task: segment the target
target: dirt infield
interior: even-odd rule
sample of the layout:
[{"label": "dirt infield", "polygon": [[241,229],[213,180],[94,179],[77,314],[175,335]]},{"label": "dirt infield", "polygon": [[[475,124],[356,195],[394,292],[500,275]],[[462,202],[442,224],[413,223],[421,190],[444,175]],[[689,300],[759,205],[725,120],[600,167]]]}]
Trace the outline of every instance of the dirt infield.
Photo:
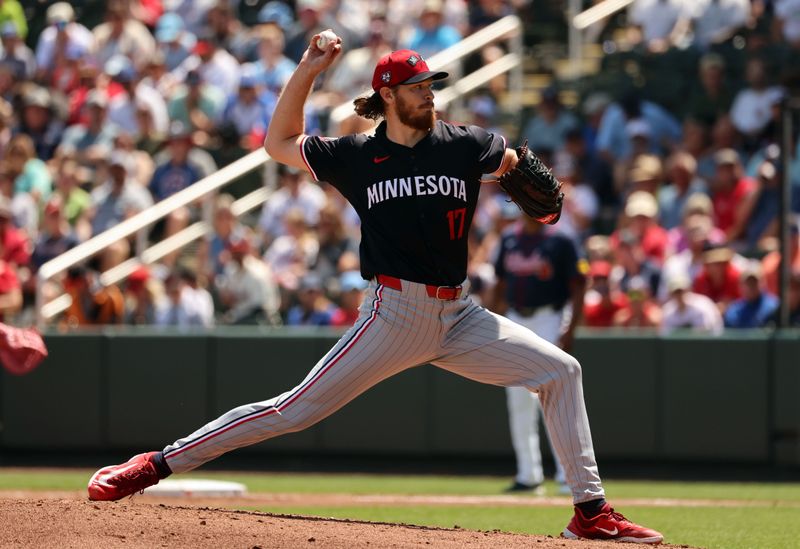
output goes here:
[{"label": "dirt infield", "polygon": [[290,516],[196,506],[168,504],[132,499],[121,502],[90,502],[74,496],[69,499],[57,499],[41,495],[37,497],[0,497],[0,547],[73,548],[93,547],[116,548],[189,547],[200,549],[224,547],[248,549],[263,548],[394,548],[421,547],[482,549],[486,548],[597,549],[620,549],[620,544],[607,542],[571,541],[552,537],[411,526],[407,525]]}]

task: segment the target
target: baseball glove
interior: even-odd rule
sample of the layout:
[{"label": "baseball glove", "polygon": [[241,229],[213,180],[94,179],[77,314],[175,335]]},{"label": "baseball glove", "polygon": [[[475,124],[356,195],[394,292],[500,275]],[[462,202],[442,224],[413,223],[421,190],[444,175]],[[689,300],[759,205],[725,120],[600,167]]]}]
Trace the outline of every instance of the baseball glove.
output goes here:
[{"label": "baseball glove", "polygon": [[542,223],[555,224],[560,219],[564,195],[561,191],[561,184],[539,158],[528,149],[527,140],[521,145],[515,149],[519,160],[515,167],[502,175],[499,179],[499,183],[502,188],[524,213]]}]

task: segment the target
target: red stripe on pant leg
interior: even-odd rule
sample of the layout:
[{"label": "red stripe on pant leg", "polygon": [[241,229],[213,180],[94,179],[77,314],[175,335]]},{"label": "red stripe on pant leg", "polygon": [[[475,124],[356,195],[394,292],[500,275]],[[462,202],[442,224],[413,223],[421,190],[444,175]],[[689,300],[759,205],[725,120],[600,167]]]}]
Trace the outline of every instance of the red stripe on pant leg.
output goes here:
[{"label": "red stripe on pant leg", "polygon": [[[362,327],[359,334],[344,348],[340,352],[330,363],[321,370],[316,378],[308,385],[280,406],[281,410],[287,407],[321,379],[323,375],[329,371],[355,344],[364,334],[368,328],[374,321],[377,316],[381,301],[381,288],[378,288],[376,308],[372,311],[372,316]],[[273,407],[257,415],[242,419],[207,437],[199,439],[175,451],[170,453],[167,457],[177,456],[189,449],[193,448],[202,443],[207,442],[232,429],[254,420],[263,418],[278,411],[278,408]]]}]

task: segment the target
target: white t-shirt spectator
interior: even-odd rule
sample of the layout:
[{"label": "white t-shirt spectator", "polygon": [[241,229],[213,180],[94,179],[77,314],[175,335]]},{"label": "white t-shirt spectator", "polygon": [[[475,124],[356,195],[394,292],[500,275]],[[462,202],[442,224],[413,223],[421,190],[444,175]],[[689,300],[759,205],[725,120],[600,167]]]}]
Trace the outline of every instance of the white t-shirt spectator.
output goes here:
[{"label": "white t-shirt spectator", "polygon": [[114,55],[123,55],[133,60],[138,67],[147,63],[152,58],[156,48],[155,40],[145,25],[138,21],[130,19],[124,23],[123,30],[120,36],[115,39],[112,35],[112,24],[107,22],[96,26],[92,31],[96,45],[96,59],[101,67]]},{"label": "white t-shirt spectator", "polygon": [[[38,68],[53,69],[52,63],[54,59],[57,35],[57,30],[55,25],[49,25],[40,35],[36,48],[36,63]],[[63,48],[65,52],[68,46],[78,47],[84,51],[90,52],[93,51],[95,45],[94,36],[87,28],[79,23],[72,22],[67,25],[65,31],[68,37],[67,45]]]},{"label": "white t-shirt spectator", "polygon": [[731,110],[731,120],[736,129],[747,135],[755,135],[764,129],[772,117],[771,109],[774,104],[781,100],[783,93],[782,88],[775,86],[759,90],[748,88],[741,90],[735,97]]},{"label": "white t-shirt spectator", "polygon": [[629,21],[633,24],[641,27],[644,41],[649,43],[654,40],[664,40],[668,39],[679,19],[688,15],[687,2],[683,0],[636,0],[629,10]]},{"label": "white t-shirt spectator", "polygon": [[297,196],[293,196],[286,188],[279,189],[269,198],[263,207],[259,222],[260,228],[273,239],[285,234],[284,217],[288,211],[297,208],[303,212],[307,226],[315,226],[319,219],[319,213],[326,202],[326,195],[319,186],[304,180],[300,182]]},{"label": "white t-shirt spectator", "polygon": [[108,109],[108,119],[116,124],[123,130],[131,135],[138,136],[139,132],[139,127],[136,112],[139,106],[146,108],[152,117],[154,129],[163,136],[168,132],[169,119],[166,102],[159,92],[146,83],[140,82],[135,89],[133,101],[127,93],[120,93],[110,99]]},{"label": "white t-shirt spectator", "polygon": [[193,55],[186,59],[174,72],[177,80],[183,80],[189,71],[196,70],[201,76],[203,82],[214,87],[223,92],[226,98],[238,92],[240,77],[241,64],[229,53],[223,49],[217,49],[209,61],[204,64],[198,56]]},{"label": "white t-shirt spectator", "polygon": [[232,260],[226,264],[224,274],[217,279],[220,290],[231,293],[234,303],[224,317],[224,321],[228,323],[235,323],[258,310],[263,310],[266,317],[272,319],[276,318],[280,302],[280,297],[269,268],[265,263],[252,256],[246,256],[241,266]]},{"label": "white t-shirt spectator", "polygon": [[751,8],[750,0],[695,0],[689,3],[693,7],[692,17],[694,25],[694,39],[697,44],[704,47],[716,42],[726,34],[745,25],[750,14]]},{"label": "white t-shirt spectator", "polygon": [[784,38],[790,42],[794,42],[800,40],[800,0],[775,0],[774,5],[775,15],[782,21]]},{"label": "white t-shirt spectator", "polygon": [[661,331],[665,334],[680,328],[705,331],[715,334],[721,333],[723,328],[723,320],[717,307],[711,299],[706,296],[686,291],[684,298],[686,306],[682,311],[678,306],[677,300],[672,298],[664,305]]}]

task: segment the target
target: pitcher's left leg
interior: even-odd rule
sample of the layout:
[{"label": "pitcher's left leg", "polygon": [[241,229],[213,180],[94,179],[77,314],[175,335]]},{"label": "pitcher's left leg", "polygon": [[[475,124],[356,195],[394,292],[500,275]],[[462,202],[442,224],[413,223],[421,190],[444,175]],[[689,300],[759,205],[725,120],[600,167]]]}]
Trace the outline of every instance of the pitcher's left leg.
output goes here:
[{"label": "pitcher's left leg", "polygon": [[437,366],[476,381],[503,386],[522,386],[531,391],[538,391],[543,410],[544,419],[550,434],[554,449],[564,468],[567,481],[571,488],[575,504],[604,497],[595,457],[583,395],[580,363],[576,359],[522,326],[471,303],[451,321],[451,328],[442,346],[443,355],[432,363]]}]

